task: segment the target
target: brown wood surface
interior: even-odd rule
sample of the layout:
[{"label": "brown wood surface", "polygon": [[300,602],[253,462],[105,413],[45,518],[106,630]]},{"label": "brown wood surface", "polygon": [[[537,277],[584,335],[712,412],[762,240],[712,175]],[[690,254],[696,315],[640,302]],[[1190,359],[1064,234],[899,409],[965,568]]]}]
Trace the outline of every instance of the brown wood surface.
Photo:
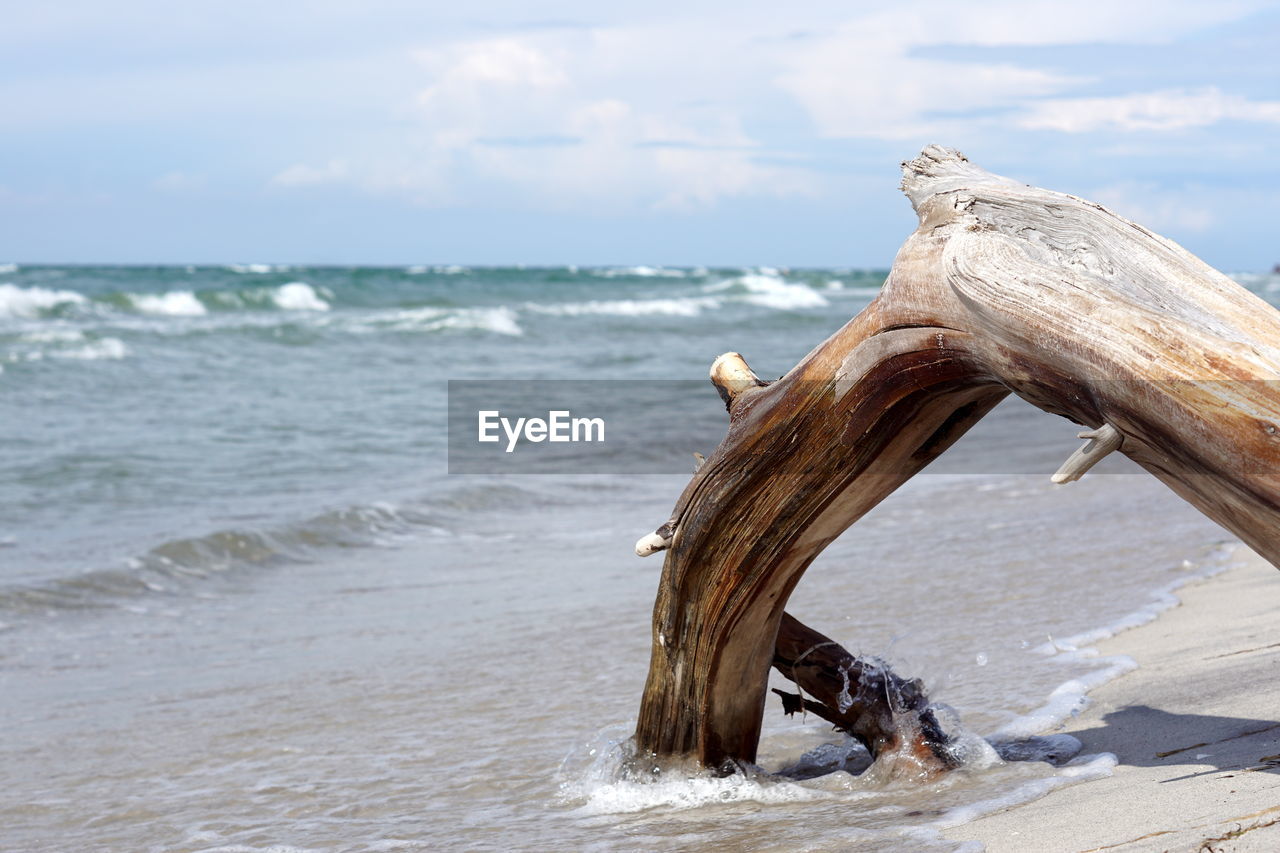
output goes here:
[{"label": "brown wood surface", "polygon": [[1088,201],[1023,185],[985,172],[955,152],[932,145],[904,167],[903,186],[921,221],[903,246],[877,299],[778,381],[763,385],[731,354],[717,360],[712,377],[729,407],[729,433],[683,491],[670,518],[644,552],[666,548],[653,617],[651,659],[635,739],[642,757],[688,757],[707,767],[754,759],[765,705],[768,670],[779,651],[779,632],[787,599],[807,567],[830,541],[940,454],[1010,392],[1080,424],[1119,432],[1119,450],[1274,563],[1280,555],[1280,312],[1174,244]]}]

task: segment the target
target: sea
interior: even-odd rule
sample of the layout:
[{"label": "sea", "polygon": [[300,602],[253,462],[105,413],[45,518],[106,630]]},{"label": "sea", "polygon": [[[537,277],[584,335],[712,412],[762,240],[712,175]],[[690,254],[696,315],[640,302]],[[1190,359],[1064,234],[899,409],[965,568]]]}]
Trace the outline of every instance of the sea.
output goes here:
[{"label": "sea", "polygon": [[[662,557],[637,558],[633,543],[666,520],[699,452],[710,453],[717,439],[692,424],[725,417],[706,370],[720,352],[741,351],[760,375],[776,378],[874,299],[887,272],[863,269],[608,267],[315,267],[249,263],[196,266],[0,265],[0,797],[0,850],[21,851],[957,850],[945,827],[1111,773],[1117,760],[1054,732],[1088,703],[1089,689],[1136,666],[1093,649],[1097,639],[1150,620],[1175,603],[1177,588],[1240,559],[1235,541],[1126,459],[1111,459],[1076,483],[1055,487],[1049,475],[1080,443],[1075,426],[1011,398],[946,455],[853,526],[806,572],[787,609],[809,625],[923,683],[948,725],[980,744],[962,769],[923,783],[880,773],[860,747],[813,716],[786,717],[770,697],[757,765],[723,779],[676,771],[637,781],[622,769],[647,670],[651,613]],[[642,429],[670,440],[638,451],[654,464],[574,464],[576,449],[538,469],[451,466],[450,389],[478,381],[589,381],[619,389],[670,381],[693,391],[628,410]],[[1237,275],[1238,282],[1273,302],[1280,300],[1280,275]],[[988,747],[1022,742],[1022,761]]]}]

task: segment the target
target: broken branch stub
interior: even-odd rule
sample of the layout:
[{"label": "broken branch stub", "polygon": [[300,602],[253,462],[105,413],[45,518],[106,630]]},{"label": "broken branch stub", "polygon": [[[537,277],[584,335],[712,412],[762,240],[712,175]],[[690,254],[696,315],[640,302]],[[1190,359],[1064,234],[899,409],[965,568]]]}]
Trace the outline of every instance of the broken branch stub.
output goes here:
[{"label": "broken branch stub", "polygon": [[747,391],[766,386],[768,383],[758,377],[738,352],[727,352],[716,358],[709,371],[711,380],[725,404],[727,409],[731,411],[735,400]]},{"label": "broken branch stub", "polygon": [[1040,408],[1093,428],[1089,443],[1056,474],[1071,480],[1116,448],[1274,563],[1280,554],[1280,312],[1174,244],[1083,199],[1018,184],[983,171],[957,152],[932,145],[904,166],[903,186],[921,224],[901,248],[878,298],[779,380],[766,386],[735,353],[717,359],[712,378],[731,412],[728,434],[682,492],[669,522],[655,534],[667,550],[654,610],[650,666],[635,736],[642,755],[690,757],[709,766],[754,759],[771,665],[787,598],[809,564],[831,540],[946,449],[1011,390]]},{"label": "broken branch stub", "polygon": [[1076,481],[1108,454],[1120,448],[1124,437],[1115,427],[1105,423],[1096,430],[1088,430],[1078,433],[1077,438],[1086,439],[1086,444],[1077,449],[1051,477],[1051,481],[1058,485]]}]

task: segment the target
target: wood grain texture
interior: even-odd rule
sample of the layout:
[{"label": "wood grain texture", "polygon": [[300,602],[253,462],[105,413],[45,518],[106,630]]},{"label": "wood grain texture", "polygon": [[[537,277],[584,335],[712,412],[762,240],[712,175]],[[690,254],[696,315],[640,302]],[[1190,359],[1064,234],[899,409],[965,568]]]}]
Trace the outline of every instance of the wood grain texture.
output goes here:
[{"label": "wood grain texture", "polygon": [[653,616],[651,661],[635,735],[641,756],[683,756],[708,766],[755,759],[768,677],[787,598],[809,564],[836,536],[946,449],[1010,391],[1045,410],[1095,429],[1110,425],[1109,442],[1274,563],[1280,555],[1280,313],[1173,243],[1084,199],[1026,186],[986,172],[955,151],[932,145],[903,167],[903,188],[920,218],[876,300],[775,383],[761,385],[736,353],[717,361],[716,382],[729,407],[729,434],[687,485],[659,536],[667,550]]}]

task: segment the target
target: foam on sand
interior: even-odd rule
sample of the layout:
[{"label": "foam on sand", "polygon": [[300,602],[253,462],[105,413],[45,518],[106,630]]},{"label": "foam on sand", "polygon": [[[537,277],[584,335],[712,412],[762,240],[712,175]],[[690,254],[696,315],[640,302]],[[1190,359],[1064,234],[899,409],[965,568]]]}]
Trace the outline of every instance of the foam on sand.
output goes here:
[{"label": "foam on sand", "polygon": [[981,840],[992,853],[1038,849],[1211,849],[1280,850],[1272,759],[1280,746],[1274,670],[1275,603],[1280,592],[1274,569],[1239,545],[1231,566],[1222,575],[1181,591],[1182,606],[1162,615],[1157,623],[1104,640],[1103,651],[1133,658],[1141,665],[1130,674],[1098,689],[1095,704],[1068,727],[1090,749],[1112,751],[1117,761],[1107,779],[1064,790],[1012,810],[1002,810],[945,831],[949,840]]},{"label": "foam on sand", "polygon": [[934,825],[941,829],[963,825],[981,817],[1038,799],[1053,790],[1067,785],[1111,776],[1118,762],[1116,757],[1108,752],[1095,755],[1083,756],[1058,769],[1053,775],[1027,781],[1007,793],[981,801],[952,808],[945,813]]},{"label": "foam on sand", "polygon": [[[1012,720],[993,734],[995,739],[1013,739],[1026,738],[1062,725],[1089,706],[1089,692],[1135,669],[1139,666],[1131,657],[1124,655],[1101,656],[1092,644],[1153,621],[1162,613],[1176,606],[1180,602],[1175,593],[1181,587],[1225,571],[1234,559],[1234,550],[1229,547],[1220,547],[1212,551],[1194,573],[1155,590],[1147,604],[1105,626],[1061,639],[1052,639],[1031,650],[1035,653],[1045,655],[1051,662],[1064,664],[1085,663],[1096,667],[1093,671],[1060,684],[1041,706]],[[1192,562],[1184,560],[1183,569],[1190,570],[1197,568]]]},{"label": "foam on sand", "polygon": [[646,779],[631,778],[625,768],[634,750],[630,736],[634,726],[623,724],[602,729],[594,739],[566,757],[559,770],[559,795],[563,803],[577,805],[580,814],[597,815],[633,813],[659,807],[678,810],[692,809],[708,805],[741,802],[768,803],[788,803],[830,798],[834,794],[761,773],[735,773],[719,778],[704,772],[682,773],[677,768]]}]

